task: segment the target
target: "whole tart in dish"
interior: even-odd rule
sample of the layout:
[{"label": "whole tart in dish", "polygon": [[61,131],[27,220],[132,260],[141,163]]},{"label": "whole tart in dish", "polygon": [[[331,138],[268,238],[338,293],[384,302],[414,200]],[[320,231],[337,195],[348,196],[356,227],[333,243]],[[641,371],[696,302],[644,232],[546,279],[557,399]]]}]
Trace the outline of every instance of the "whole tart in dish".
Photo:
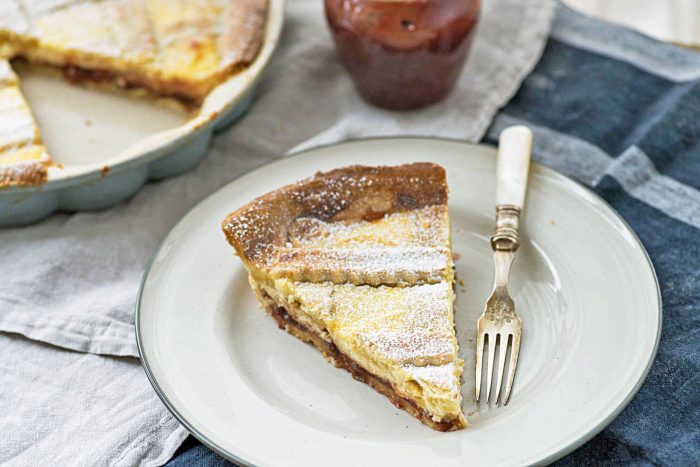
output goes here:
[{"label": "whole tart in dish", "polygon": [[461,408],[460,380],[464,363],[458,358],[458,345],[455,335],[453,309],[454,268],[450,248],[450,227],[447,206],[447,188],[444,169],[434,164],[418,163],[391,167],[354,166],[319,174],[260,197],[230,214],[222,225],[226,237],[248,270],[250,283],[260,302],[281,328],[317,347],[331,363],[350,372],[354,378],[366,383],[430,427],[444,432],[464,428],[467,424]]},{"label": "whole tart in dish", "polygon": [[[14,73],[7,79],[8,60],[21,59],[61,71],[69,81],[91,86],[123,89],[134,95],[145,95],[174,103],[189,110],[197,108],[210,91],[229,77],[251,64],[261,48],[265,30],[267,0],[3,0],[0,4],[0,86],[9,96],[0,96],[0,180],[0,186],[34,184],[44,181],[49,158],[40,146],[40,139],[27,106],[19,92]],[[31,122],[35,136],[36,150],[29,155],[18,155],[17,150],[28,151],[28,144],[17,145],[4,134],[13,128],[5,124],[20,114],[23,122]],[[43,179],[37,174],[43,169]]]}]

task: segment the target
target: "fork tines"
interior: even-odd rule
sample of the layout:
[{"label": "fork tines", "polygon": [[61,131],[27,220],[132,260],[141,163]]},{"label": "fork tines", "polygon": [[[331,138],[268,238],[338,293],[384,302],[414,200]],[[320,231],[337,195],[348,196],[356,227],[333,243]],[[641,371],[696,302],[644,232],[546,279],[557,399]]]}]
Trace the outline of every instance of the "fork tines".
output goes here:
[{"label": "fork tines", "polygon": [[[502,405],[506,405],[509,401],[516,369],[520,345],[521,333],[520,320],[516,317],[509,323],[505,323],[499,330],[496,323],[490,320],[488,316],[482,316],[478,322],[477,337],[476,370],[476,402],[484,402],[488,404],[490,400],[496,350],[498,348],[499,352],[495,393],[493,404],[498,404],[502,386],[507,354],[510,347],[510,357],[505,392],[500,400]],[[485,345],[488,345],[488,353],[486,387],[486,396],[484,400],[480,400],[481,391],[483,354]]]}]

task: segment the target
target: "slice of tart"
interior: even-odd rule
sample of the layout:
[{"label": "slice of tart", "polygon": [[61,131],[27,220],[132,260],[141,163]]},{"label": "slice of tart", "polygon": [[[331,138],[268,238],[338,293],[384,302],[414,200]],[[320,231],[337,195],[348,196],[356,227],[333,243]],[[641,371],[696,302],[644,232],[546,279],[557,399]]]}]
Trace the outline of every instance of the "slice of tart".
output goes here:
[{"label": "slice of tart", "polygon": [[450,249],[450,230],[447,206],[447,189],[444,170],[435,164],[419,163],[392,167],[369,167],[355,166],[323,173],[264,195],[229,215],[222,225],[226,237],[246,266],[252,288],[265,309],[279,325],[300,339],[314,344],[331,363],[346,370],[434,429],[446,432],[466,427],[466,420],[461,409],[460,380],[463,364],[459,357],[453,317],[453,264]]}]

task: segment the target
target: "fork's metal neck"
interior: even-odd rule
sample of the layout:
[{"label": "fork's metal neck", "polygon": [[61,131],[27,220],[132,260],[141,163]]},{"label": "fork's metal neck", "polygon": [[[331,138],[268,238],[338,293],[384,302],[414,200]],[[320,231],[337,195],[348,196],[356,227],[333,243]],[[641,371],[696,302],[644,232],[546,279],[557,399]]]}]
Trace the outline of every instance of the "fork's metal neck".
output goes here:
[{"label": "fork's metal neck", "polygon": [[511,205],[498,205],[496,208],[496,225],[494,234],[491,238],[491,244],[494,251],[495,273],[494,287],[497,291],[501,288],[505,289],[507,285],[510,268],[514,257],[514,252],[519,248],[519,219],[521,210],[519,207]]},{"label": "fork's metal neck", "polygon": [[521,210],[519,207],[511,205],[498,205],[496,208],[496,226],[494,234],[491,238],[491,245],[494,251],[506,251],[515,252],[519,246],[519,221]]},{"label": "fork's metal neck", "polygon": [[494,290],[498,292],[501,289],[505,289],[507,285],[511,266],[514,258],[514,253],[511,251],[501,251],[497,250],[494,254],[495,273],[494,284]]}]

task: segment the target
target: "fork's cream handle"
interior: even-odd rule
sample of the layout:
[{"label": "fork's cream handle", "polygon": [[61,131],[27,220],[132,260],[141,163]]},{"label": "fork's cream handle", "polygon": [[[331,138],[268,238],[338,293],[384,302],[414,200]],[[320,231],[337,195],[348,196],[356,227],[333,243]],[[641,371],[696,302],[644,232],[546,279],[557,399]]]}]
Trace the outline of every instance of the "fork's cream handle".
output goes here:
[{"label": "fork's cream handle", "polygon": [[531,153],[532,139],[532,131],[524,126],[511,126],[502,131],[499,138],[499,147],[497,165],[497,186],[496,227],[495,232],[491,239],[492,249],[499,251],[516,251],[519,245],[519,217],[524,204]]},{"label": "fork's cream handle", "polygon": [[505,205],[515,206],[521,210],[524,205],[533,136],[531,130],[527,127],[518,125],[505,128],[500,134],[498,151],[497,172],[497,194],[496,201],[498,206]]}]

